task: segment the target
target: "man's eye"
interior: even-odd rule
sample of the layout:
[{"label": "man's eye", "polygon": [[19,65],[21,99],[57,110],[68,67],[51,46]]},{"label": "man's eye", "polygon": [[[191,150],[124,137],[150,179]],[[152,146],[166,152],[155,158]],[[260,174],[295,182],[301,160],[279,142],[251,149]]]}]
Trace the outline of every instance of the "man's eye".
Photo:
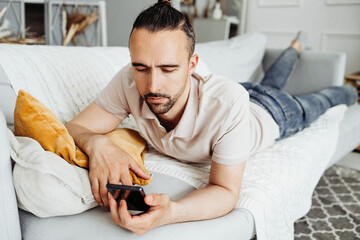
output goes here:
[{"label": "man's eye", "polygon": [[176,70],[174,69],[163,69],[161,70],[166,73],[170,73]]},{"label": "man's eye", "polygon": [[139,72],[143,72],[147,71],[147,68],[137,68],[135,69]]}]

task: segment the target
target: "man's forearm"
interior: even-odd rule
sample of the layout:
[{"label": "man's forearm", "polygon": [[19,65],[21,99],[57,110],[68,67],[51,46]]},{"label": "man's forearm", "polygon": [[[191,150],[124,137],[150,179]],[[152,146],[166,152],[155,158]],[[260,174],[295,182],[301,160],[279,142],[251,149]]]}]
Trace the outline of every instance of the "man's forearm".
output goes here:
[{"label": "man's forearm", "polygon": [[73,138],[75,142],[76,146],[77,146],[84,151],[87,152],[86,149],[86,145],[91,137],[95,135],[96,134],[90,131],[90,130],[83,127],[79,125],[75,124],[66,124],[66,128],[67,128],[70,134]]},{"label": "man's forearm", "polygon": [[[95,133],[86,128],[76,124],[66,124],[66,126],[70,134],[74,139],[76,146],[78,147],[85,152],[88,156],[92,154],[92,152],[94,149],[94,144],[97,145],[102,143],[102,142],[106,143],[106,142],[111,140],[105,136],[104,135]],[[96,137],[96,144],[94,141]]]},{"label": "man's forearm", "polygon": [[194,221],[199,220],[203,220],[215,218],[225,215],[234,209],[238,200],[238,196],[229,190],[223,187],[216,185],[208,185],[207,187],[197,190],[191,193],[185,197],[175,202],[172,202],[172,213],[171,219],[172,223],[179,222]]},{"label": "man's forearm", "polygon": [[92,139],[96,139],[96,136],[100,136],[109,132],[116,128],[122,121],[110,113],[104,110],[93,102],[72,120],[65,125],[68,130],[70,134],[74,139],[77,146],[88,154],[92,147],[87,145]]}]

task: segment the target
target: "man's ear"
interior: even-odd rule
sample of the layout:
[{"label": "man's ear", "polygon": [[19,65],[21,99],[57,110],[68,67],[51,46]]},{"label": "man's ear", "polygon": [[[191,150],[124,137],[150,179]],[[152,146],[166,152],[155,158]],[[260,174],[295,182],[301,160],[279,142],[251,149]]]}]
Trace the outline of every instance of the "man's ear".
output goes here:
[{"label": "man's ear", "polygon": [[195,55],[191,56],[189,63],[189,75],[193,74],[195,70],[198,63],[199,57],[197,54],[193,54]]}]

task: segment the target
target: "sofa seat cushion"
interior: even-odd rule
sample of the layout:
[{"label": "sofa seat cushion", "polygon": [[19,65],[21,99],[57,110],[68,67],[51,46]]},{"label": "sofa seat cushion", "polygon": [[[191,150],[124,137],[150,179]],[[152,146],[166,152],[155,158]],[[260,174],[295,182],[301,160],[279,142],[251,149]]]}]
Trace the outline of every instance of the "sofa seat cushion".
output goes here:
[{"label": "sofa seat cushion", "polygon": [[[118,226],[112,222],[111,215],[104,207],[98,207],[76,215],[46,218],[46,219],[37,217],[30,213],[20,210],[20,216],[21,226],[23,239],[50,239],[54,240],[59,239],[85,239],[89,240],[96,239],[105,239],[109,240],[116,239],[167,240],[167,239],[180,240],[186,239],[207,240],[213,240],[226,239],[230,240],[249,239],[254,235],[255,231],[253,217],[247,210],[242,209],[234,210],[229,214],[223,217],[211,220],[173,224],[154,229],[141,237]],[[173,201],[186,195],[195,189],[195,188],[185,182],[168,175],[162,174],[155,172],[151,172],[153,180],[150,184],[144,187],[145,193],[167,193]]]}]

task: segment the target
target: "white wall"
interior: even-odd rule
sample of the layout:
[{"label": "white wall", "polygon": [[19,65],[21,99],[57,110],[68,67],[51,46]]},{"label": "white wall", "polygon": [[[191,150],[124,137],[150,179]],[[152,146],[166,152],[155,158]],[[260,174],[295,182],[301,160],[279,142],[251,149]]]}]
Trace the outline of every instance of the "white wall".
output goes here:
[{"label": "white wall", "polygon": [[352,73],[356,71],[360,71],[360,0],[243,0],[244,7],[242,17],[243,25],[242,32],[257,31],[264,33],[268,36],[268,47],[273,48],[285,48],[290,42],[299,30],[304,30],[308,32],[308,41],[313,50],[329,52],[339,51],[347,53],[347,60],[346,73]]},{"label": "white wall", "polygon": [[136,18],[140,13],[143,10],[147,8],[153,4],[157,2],[157,0],[106,0],[106,8],[107,28],[107,32],[108,46],[128,46],[128,41],[132,26]]}]

